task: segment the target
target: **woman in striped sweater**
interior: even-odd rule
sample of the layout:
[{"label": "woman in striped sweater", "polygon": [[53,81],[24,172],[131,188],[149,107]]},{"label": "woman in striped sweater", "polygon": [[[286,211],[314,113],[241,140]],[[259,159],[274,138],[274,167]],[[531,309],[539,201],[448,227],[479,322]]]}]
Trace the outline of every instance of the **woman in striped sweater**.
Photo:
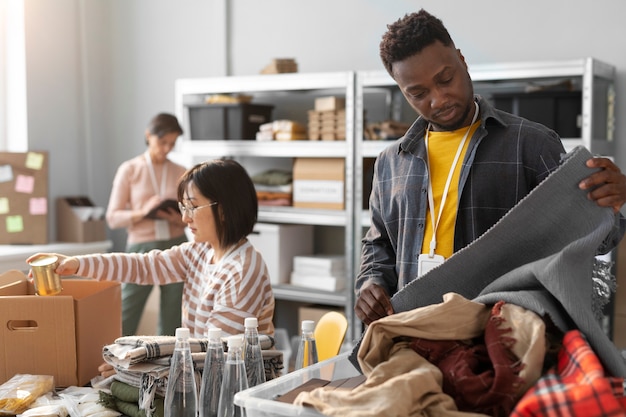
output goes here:
[{"label": "woman in striped sweater", "polygon": [[254,185],[243,167],[233,160],[214,160],[199,164],[186,171],[179,181],[178,197],[182,218],[194,237],[194,242],[186,242],[165,250],[153,250],[147,253],[108,253],[69,257],[59,254],[59,264],[55,272],[62,276],[76,275],[95,279],[147,285],[161,285],[176,282],[184,282],[182,305],[182,326],[189,328],[192,337],[207,337],[208,328],[220,327],[226,335],[244,333],[244,321],[246,317],[257,317],[260,333],[274,336],[274,328],[272,323],[275,302],[265,262],[247,239],[257,220],[258,204]]}]

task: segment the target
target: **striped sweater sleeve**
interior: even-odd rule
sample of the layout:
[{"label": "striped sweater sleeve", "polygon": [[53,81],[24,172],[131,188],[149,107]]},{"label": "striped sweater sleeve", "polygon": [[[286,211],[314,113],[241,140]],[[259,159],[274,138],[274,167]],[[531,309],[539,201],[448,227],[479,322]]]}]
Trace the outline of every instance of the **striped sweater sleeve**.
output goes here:
[{"label": "striped sweater sleeve", "polygon": [[77,256],[79,263],[77,275],[92,278],[103,281],[115,281],[125,283],[131,283],[143,285],[160,285],[184,281],[186,274],[185,248],[188,243],[165,250],[153,250],[147,253],[114,253],[96,254]]}]

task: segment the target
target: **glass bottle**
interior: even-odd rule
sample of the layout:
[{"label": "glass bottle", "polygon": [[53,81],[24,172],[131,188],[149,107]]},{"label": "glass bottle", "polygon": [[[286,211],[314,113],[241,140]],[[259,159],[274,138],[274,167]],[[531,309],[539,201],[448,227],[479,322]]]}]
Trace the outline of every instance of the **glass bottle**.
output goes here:
[{"label": "glass bottle", "polygon": [[243,354],[243,338],[240,336],[232,336],[228,338],[228,348],[219,400],[218,417],[245,417],[245,410],[234,404],[234,397],[237,392],[248,389],[248,385]]},{"label": "glass bottle", "polygon": [[198,398],[193,363],[189,341],[189,329],[185,328],[177,328],[175,333],[176,337],[175,348],[172,357],[164,402],[164,417],[197,417],[198,407]]},{"label": "glass bottle", "polygon": [[296,358],[295,367],[296,370],[312,365],[318,362],[318,358],[315,338],[314,336],[315,322],[311,320],[303,320],[301,324],[301,329],[302,333],[300,339]]},{"label": "glass bottle", "polygon": [[266,381],[264,364],[263,360],[258,331],[258,318],[250,317],[245,319],[244,326],[245,326],[244,335],[244,358],[248,382],[248,386],[251,387],[258,385]]},{"label": "glass bottle", "polygon": [[200,394],[200,417],[216,417],[218,412],[219,398],[223,375],[225,362],[223,344],[221,340],[222,331],[218,328],[210,328],[208,332],[208,346],[205,359]]}]

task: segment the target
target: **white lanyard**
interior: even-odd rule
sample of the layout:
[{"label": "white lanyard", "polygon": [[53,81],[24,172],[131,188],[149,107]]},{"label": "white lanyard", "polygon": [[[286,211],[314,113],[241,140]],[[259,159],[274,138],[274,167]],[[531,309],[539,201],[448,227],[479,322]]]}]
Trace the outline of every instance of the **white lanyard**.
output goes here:
[{"label": "white lanyard", "polygon": [[[458,147],[454,158],[445,184],[437,218],[436,221],[434,211],[435,208],[431,176],[429,172],[428,195],[428,201],[430,210],[430,214],[433,231],[430,246],[429,256],[432,258],[435,254],[436,244],[436,232],[442,215],[451,181],[457,164],[472,126],[477,120],[479,109],[477,102],[474,102],[475,106],[475,113],[471,122],[463,138]],[[424,138],[425,142],[428,166],[430,166],[428,155],[428,138],[431,125],[429,124]]]},{"label": "white lanyard", "polygon": [[166,193],[167,167],[168,169],[167,161],[164,162],[163,166],[161,186],[159,189],[153,165],[150,157],[148,153],[145,153],[144,155],[148,165],[152,183],[155,192],[159,197],[163,198]]}]

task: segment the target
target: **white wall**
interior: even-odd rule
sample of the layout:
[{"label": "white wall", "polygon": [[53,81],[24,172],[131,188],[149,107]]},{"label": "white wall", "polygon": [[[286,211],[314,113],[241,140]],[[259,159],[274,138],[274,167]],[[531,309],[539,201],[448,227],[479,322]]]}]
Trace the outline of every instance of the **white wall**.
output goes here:
[{"label": "white wall", "polygon": [[[120,162],[144,151],[142,132],[149,118],[158,111],[174,111],[174,79],[186,77],[257,74],[273,57],[295,57],[302,72],[382,69],[378,56],[378,42],[387,25],[405,14],[423,7],[443,20],[469,64],[521,61],[574,59],[592,56],[617,66],[617,163],[626,171],[626,121],[622,117],[626,104],[626,32],[623,19],[626,14],[626,3],[622,0],[527,0],[523,2],[504,2],[500,0],[422,0],[318,0],[314,2],[276,0],[26,0],[29,148],[51,151],[51,200],[60,195],[87,194],[99,205],[106,205],[113,175]],[[119,232],[113,235],[119,248],[124,236]]]}]

